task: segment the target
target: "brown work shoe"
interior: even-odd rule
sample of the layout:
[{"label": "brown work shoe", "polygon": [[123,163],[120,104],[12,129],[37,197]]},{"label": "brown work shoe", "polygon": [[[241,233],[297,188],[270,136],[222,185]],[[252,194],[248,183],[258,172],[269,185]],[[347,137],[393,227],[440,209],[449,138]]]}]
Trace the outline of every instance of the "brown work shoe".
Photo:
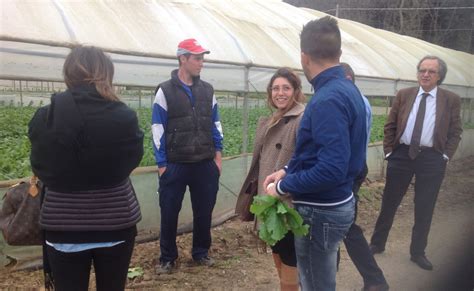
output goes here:
[{"label": "brown work shoe", "polygon": [[160,262],[156,267],[156,274],[160,275],[163,274],[171,274],[173,270],[174,270],[176,266],[174,261],[169,262],[169,261],[167,262]]},{"label": "brown work shoe", "polygon": [[197,265],[201,266],[205,266],[209,267],[213,266],[215,262],[214,261],[213,259],[207,256],[202,258],[194,260],[194,263]]}]

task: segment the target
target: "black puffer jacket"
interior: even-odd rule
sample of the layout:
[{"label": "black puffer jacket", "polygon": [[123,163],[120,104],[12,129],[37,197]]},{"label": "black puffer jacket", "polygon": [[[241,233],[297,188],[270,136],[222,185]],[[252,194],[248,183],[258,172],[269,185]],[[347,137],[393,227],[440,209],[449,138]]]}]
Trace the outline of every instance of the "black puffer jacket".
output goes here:
[{"label": "black puffer jacket", "polygon": [[45,237],[49,242],[62,242],[69,243],[117,241],[130,239],[136,235],[136,224],[141,218],[138,202],[128,178],[132,170],[138,166],[143,154],[143,132],[139,129],[136,113],[121,102],[109,101],[100,96],[94,86],[81,86],[53,96],[50,105],[39,109],[29,123],[29,136],[32,147],[30,159],[33,171],[44,183],[47,187],[40,219],[41,227],[46,230]]},{"label": "black puffer jacket", "polygon": [[29,136],[32,146],[30,159],[33,171],[49,188],[58,191],[77,191],[101,189],[115,186],[124,181],[139,163],[143,155],[143,133],[139,128],[136,113],[121,102],[109,101],[100,96],[94,86],[81,86],[53,96],[50,105],[40,108],[29,123]]}]

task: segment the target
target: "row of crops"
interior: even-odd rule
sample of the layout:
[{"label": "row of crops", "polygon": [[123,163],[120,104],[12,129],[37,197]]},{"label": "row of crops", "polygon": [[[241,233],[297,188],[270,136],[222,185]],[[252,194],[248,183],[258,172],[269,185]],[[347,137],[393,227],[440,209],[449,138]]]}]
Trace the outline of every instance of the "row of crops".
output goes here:
[{"label": "row of crops", "polygon": [[[15,107],[8,106],[4,107],[0,107],[0,180],[7,180],[29,176],[31,172],[30,169],[29,158],[30,144],[27,135],[28,123],[37,108],[33,107]],[[243,120],[242,116],[243,110],[232,108],[220,108],[221,120],[224,132],[224,150],[223,155],[226,157],[242,154],[242,128]],[[151,115],[151,109],[142,108],[137,110],[141,127],[145,133],[145,153],[140,166],[148,166],[155,164],[152,146],[152,142],[150,125]],[[249,111],[249,128],[248,132],[249,142],[246,152],[252,152],[253,143],[258,117],[270,114],[270,111],[266,108],[251,108]],[[385,121],[385,116],[374,116],[372,127],[372,132],[371,141],[380,141],[383,137],[383,125]]]}]

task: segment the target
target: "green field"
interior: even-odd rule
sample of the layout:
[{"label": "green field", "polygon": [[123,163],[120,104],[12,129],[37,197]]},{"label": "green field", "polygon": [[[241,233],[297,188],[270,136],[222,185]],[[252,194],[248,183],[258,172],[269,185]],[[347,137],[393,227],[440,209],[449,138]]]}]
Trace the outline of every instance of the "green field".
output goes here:
[{"label": "green field", "polygon": [[[30,176],[29,156],[30,144],[27,135],[28,123],[37,108],[33,107],[17,107],[5,106],[0,108],[0,180],[5,180]],[[226,108],[221,108],[220,112],[224,135],[224,150],[223,155],[227,157],[242,154],[242,109]],[[140,125],[145,134],[145,153],[140,165],[145,166],[155,165],[155,161],[152,148],[152,142],[150,125],[151,117],[151,109],[137,109]],[[252,152],[253,144],[258,117],[270,114],[269,108],[251,108],[249,111],[249,129],[248,134],[249,140],[246,152]],[[372,131],[371,142],[380,141],[383,137],[383,125],[385,121],[385,116],[374,116],[372,127]]]}]

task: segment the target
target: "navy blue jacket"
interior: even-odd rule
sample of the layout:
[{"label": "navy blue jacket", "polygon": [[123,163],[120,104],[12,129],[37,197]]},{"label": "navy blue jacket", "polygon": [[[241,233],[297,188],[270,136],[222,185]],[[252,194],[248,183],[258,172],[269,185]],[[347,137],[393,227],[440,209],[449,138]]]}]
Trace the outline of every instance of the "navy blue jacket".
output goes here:
[{"label": "navy blue jacket", "polygon": [[362,169],[366,158],[366,144],[367,138],[365,105],[360,92],[352,82],[346,79],[342,67],[336,66],[323,71],[311,81],[314,88],[315,93],[306,108],[302,119],[297,137],[295,153],[289,163],[286,176],[278,185],[281,191],[291,193],[294,203],[299,203],[328,206],[342,203],[352,196],[352,186],[354,179]]}]

